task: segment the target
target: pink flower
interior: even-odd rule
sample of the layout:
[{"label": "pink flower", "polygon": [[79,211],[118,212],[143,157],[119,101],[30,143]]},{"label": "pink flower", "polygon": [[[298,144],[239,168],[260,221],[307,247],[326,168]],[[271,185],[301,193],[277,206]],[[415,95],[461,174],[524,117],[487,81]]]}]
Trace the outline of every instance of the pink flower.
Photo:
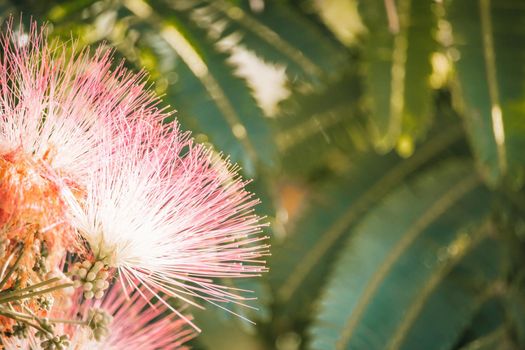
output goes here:
[{"label": "pink flower", "polygon": [[96,259],[118,270],[121,283],[124,288],[143,286],[150,296],[161,292],[193,304],[194,296],[212,302],[241,302],[247,299],[235,290],[221,284],[219,279],[257,276],[266,270],[262,257],[268,254],[268,245],[262,242],[260,218],[252,211],[257,202],[244,188],[247,183],[238,176],[236,168],[209,149],[194,143],[189,133],[181,133],[177,122],[161,125],[161,116],[153,114],[134,123],[120,126],[120,140],[107,143],[101,168],[92,174],[86,188],[87,196],[78,200],[72,196],[70,201],[74,225],[89,243]]},{"label": "pink flower", "polygon": [[[85,195],[85,185],[89,180],[89,176],[99,167],[102,141],[110,142],[119,131],[114,129],[116,120],[132,119],[133,116],[140,117],[139,109],[145,109],[145,102],[153,102],[152,94],[144,92],[142,76],[129,73],[121,67],[111,70],[111,56],[101,48],[92,55],[87,51],[68,50],[64,45],[57,42],[48,44],[44,33],[33,24],[28,34],[22,30],[14,31],[11,18],[6,29],[0,35],[0,231],[0,243],[12,242],[3,248],[7,258],[19,242],[24,242],[26,249],[24,261],[30,272],[35,261],[29,248],[42,242],[50,253],[49,268],[57,267],[64,258],[66,248],[72,252],[81,252],[82,248],[76,240],[77,236],[70,224],[62,192],[66,191],[80,197]],[[34,279],[34,276],[24,276],[23,281]],[[0,256],[0,265],[4,262]]]},{"label": "pink flower", "polygon": [[[190,349],[183,345],[195,336],[195,332],[191,328],[187,327],[187,323],[169,311],[165,305],[159,302],[151,304],[137,292],[133,293],[129,299],[119,288],[112,288],[102,300],[98,300],[91,311],[86,312],[88,306],[77,303],[66,312],[74,318],[76,314],[87,314],[86,321],[88,326],[76,326],[64,325],[60,327],[61,332],[67,334],[70,340],[66,350],[126,350],[130,349],[153,350],[161,349],[170,350],[183,350]],[[23,349],[41,349],[41,342],[31,329],[29,335],[23,339],[14,336],[2,339],[6,350]],[[51,317],[62,317],[64,312],[56,309],[57,313],[52,312]],[[93,316],[98,318],[93,321]]]},{"label": "pink flower", "polygon": [[100,161],[97,157],[101,139],[111,137],[115,131],[112,127],[115,120],[137,116],[139,109],[145,108],[145,103],[154,102],[152,94],[144,92],[142,75],[131,74],[121,67],[111,71],[111,55],[100,48],[91,56],[88,51],[67,50],[61,43],[48,44],[43,30],[39,32],[34,24],[28,34],[21,30],[13,32],[9,23],[7,30],[1,35],[0,88],[0,154],[6,154],[17,151],[31,156],[34,161],[44,164],[70,183],[82,184]]},{"label": "pink flower", "polygon": [[92,338],[92,330],[80,327],[71,337],[71,344],[70,349],[81,350],[98,349],[117,350],[138,349],[149,350],[164,349],[168,350],[175,349],[187,349],[183,344],[194,337],[195,333],[192,329],[187,327],[187,323],[169,311],[165,305],[159,302],[152,304],[141,296],[141,292],[135,291],[128,300],[120,288],[113,288],[107,293],[102,302],[99,301],[94,305],[111,317],[107,329],[107,336],[102,335],[99,342]]},{"label": "pink flower", "polygon": [[[62,269],[68,251],[84,261],[77,261],[70,273],[73,280],[62,285],[83,288],[85,299],[104,298],[104,292],[115,279],[111,279],[110,272],[116,272],[119,289],[130,291],[133,301],[140,295],[145,302],[156,295],[164,306],[188,322],[192,321],[161,298],[173,297],[197,306],[197,297],[214,304],[239,303],[252,299],[239,290],[226,285],[222,279],[260,276],[266,270],[264,258],[270,251],[261,232],[264,225],[253,210],[258,201],[245,188],[247,182],[239,176],[237,167],[212,150],[194,142],[189,132],[182,132],[177,122],[163,123],[172,114],[158,107],[159,101],[146,87],[143,73],[133,74],[120,65],[113,69],[111,55],[100,48],[90,55],[88,51],[70,52],[61,43],[47,44],[45,35],[33,26],[29,33],[11,31],[11,25],[0,37],[0,180],[0,247],[8,253],[0,256],[0,267],[6,267],[20,253],[24,267],[3,287],[10,288],[16,278],[21,281],[21,288],[37,284],[47,286],[45,271]],[[26,300],[17,312],[29,312],[38,322],[48,313],[39,309],[36,300]],[[111,313],[126,312],[128,318],[151,319],[154,315],[130,306],[129,310],[110,310]],[[0,322],[9,331],[14,326],[13,319],[0,317]],[[133,334],[126,334],[122,339],[131,339]]]}]

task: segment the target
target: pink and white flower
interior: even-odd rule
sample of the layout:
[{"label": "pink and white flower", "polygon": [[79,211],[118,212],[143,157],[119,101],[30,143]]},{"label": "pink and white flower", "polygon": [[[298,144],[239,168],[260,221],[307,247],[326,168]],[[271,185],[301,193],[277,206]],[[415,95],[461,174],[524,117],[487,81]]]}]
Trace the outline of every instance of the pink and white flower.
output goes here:
[{"label": "pink and white flower", "polygon": [[[264,225],[253,209],[259,202],[245,189],[247,182],[240,177],[238,167],[205,146],[195,143],[189,132],[181,132],[178,122],[164,123],[171,113],[159,107],[159,99],[146,88],[145,74],[128,72],[121,64],[114,69],[111,54],[100,48],[94,52],[69,50],[60,43],[48,44],[46,35],[33,25],[30,32],[12,31],[12,22],[0,37],[0,247],[0,267],[5,273],[17,255],[24,267],[9,277],[0,294],[16,287],[27,292],[33,286],[49,286],[56,282],[45,277],[45,271],[62,269],[68,253],[72,253],[76,260],[65,265],[77,267],[64,288],[83,286],[85,298],[102,298],[102,304],[115,318],[116,322],[104,348],[120,349],[146,339],[146,335],[125,322],[132,320],[152,337],[159,332],[157,315],[168,309],[177,314],[162,318],[165,329],[170,329],[182,340],[190,335],[185,331],[179,334],[180,322],[172,318],[178,316],[190,324],[192,320],[166,300],[172,297],[196,306],[199,298],[225,308],[224,303],[243,303],[251,298],[222,281],[226,278],[255,277],[266,271],[264,257],[269,254],[269,246],[261,232]],[[24,298],[10,316],[0,316],[2,331],[10,332],[16,324],[29,319],[40,322],[48,315],[35,300]],[[88,348],[86,335],[80,330],[71,333],[71,349]],[[159,297],[159,305],[151,310],[143,309],[152,297]],[[127,295],[135,304],[115,309]],[[102,293],[116,280],[119,284],[113,286],[109,295]],[[151,341],[151,349],[159,347],[160,340]],[[118,279],[112,279],[107,274],[114,271]],[[166,337],[176,344],[178,339]],[[147,326],[155,318],[154,326]]]},{"label": "pink and white flower", "polygon": [[[104,331],[98,340],[94,336],[93,327],[85,326],[81,327],[66,325],[62,326],[61,331],[69,336],[70,341],[66,348],[68,350],[126,350],[130,349],[153,350],[161,349],[170,350],[185,350],[189,349],[185,344],[197,334],[189,327],[185,321],[174,314],[163,304],[159,302],[153,303],[143,298],[139,292],[133,292],[129,298],[118,288],[112,288],[103,299],[95,302],[93,310],[101,311],[100,315],[106,315],[108,322],[103,329],[96,329],[94,333]],[[6,350],[25,349],[41,349],[41,342],[32,330],[26,338],[11,337],[2,339]],[[77,314],[90,314],[86,305],[76,303],[66,313],[75,318]],[[60,317],[64,316],[63,310],[57,310],[56,314],[52,312],[51,317],[56,316]]]},{"label": "pink and white flower", "polygon": [[220,284],[220,279],[257,276],[266,270],[262,257],[268,254],[268,245],[263,242],[266,238],[260,235],[261,227],[260,219],[252,210],[258,202],[245,188],[246,183],[237,175],[237,168],[201,145],[195,144],[188,133],[180,132],[177,122],[161,125],[158,115],[151,115],[149,119],[142,119],[132,124],[121,125],[121,140],[108,143],[100,169],[92,174],[86,188],[87,196],[80,200],[70,197],[74,225],[89,243],[96,258],[117,269],[123,288],[144,286],[151,296],[160,292],[193,304],[194,296],[212,302],[241,302],[247,299],[235,290]]}]

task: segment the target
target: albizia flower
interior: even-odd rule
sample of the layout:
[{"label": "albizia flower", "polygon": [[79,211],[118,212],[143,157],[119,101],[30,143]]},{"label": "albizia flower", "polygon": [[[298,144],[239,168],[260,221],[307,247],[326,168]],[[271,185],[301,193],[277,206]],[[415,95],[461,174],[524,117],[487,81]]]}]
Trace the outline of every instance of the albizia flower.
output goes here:
[{"label": "albizia flower", "polygon": [[[11,23],[0,37],[0,332],[25,337],[28,327],[35,328],[45,350],[68,344],[83,344],[79,337],[85,324],[81,320],[74,332],[61,327],[62,319],[47,319],[55,301],[55,314],[71,305],[86,313],[91,299],[104,300],[106,290],[122,290],[133,299],[140,295],[146,301],[159,296],[160,303],[191,324],[190,319],[166,301],[174,297],[197,306],[196,297],[220,305],[251,300],[242,291],[225,285],[223,279],[258,276],[266,270],[264,259],[269,248],[261,234],[261,219],[253,211],[258,201],[245,188],[247,182],[238,175],[238,168],[210,149],[195,143],[188,132],[182,132],[177,122],[163,123],[172,114],[158,107],[159,99],[147,90],[143,73],[133,74],[120,65],[113,69],[111,55],[100,48],[91,56],[88,51],[71,50],[58,43],[48,44],[45,34],[34,26],[28,34],[12,30]],[[158,307],[148,312],[130,307],[114,310],[108,305],[111,313],[124,313],[153,335],[155,328],[144,325],[162,310]],[[108,334],[111,344],[124,344],[133,334],[117,332],[124,340],[118,343],[113,333]],[[70,292],[71,287],[77,288],[77,294]]]},{"label": "albizia flower", "polygon": [[[67,183],[73,187],[85,177],[87,168],[95,162],[87,149],[95,149],[100,138],[97,125],[96,108],[88,108],[95,98],[94,94],[87,93],[94,80],[83,77],[89,61],[85,55],[67,56],[64,51],[51,50],[34,27],[28,36],[21,31],[13,32],[9,24],[6,30],[0,36],[0,264],[2,272],[0,290],[19,289],[45,280],[47,273],[62,265],[67,251],[83,252],[75,231],[67,219],[67,208],[61,195],[63,186]],[[0,331],[11,331],[13,320],[2,315],[0,319]],[[36,300],[26,300],[24,306],[42,315],[46,312],[38,309]],[[108,59],[95,55],[94,64],[104,63]],[[82,97],[75,103],[77,93]],[[18,305],[13,307],[18,310],[22,307]]]},{"label": "albizia flower", "polygon": [[29,155],[36,162],[44,164],[69,182],[81,184],[101,160],[95,156],[101,139],[112,136],[112,124],[115,119],[131,118],[140,114],[138,110],[146,107],[146,103],[153,101],[152,94],[144,91],[141,75],[131,74],[121,67],[111,71],[111,56],[101,48],[92,55],[86,50],[78,52],[74,49],[69,50],[58,42],[48,44],[43,30],[39,32],[34,25],[29,33],[25,33],[21,30],[13,32],[9,24],[7,29],[0,37],[0,153],[5,154],[17,152]]},{"label": "albizia flower", "polygon": [[106,330],[107,336],[101,335],[101,341],[93,341],[92,332],[82,329],[71,336],[71,349],[96,349],[119,350],[135,349],[150,350],[163,349],[168,350],[177,349],[182,350],[187,349],[184,344],[195,336],[193,329],[189,328],[184,320],[176,316],[162,303],[157,301],[152,304],[138,291],[133,292],[130,297],[119,288],[114,288],[107,293],[102,302],[94,304],[98,309],[111,318]]},{"label": "albizia flower", "polygon": [[[150,304],[148,300],[144,299],[139,292],[131,293],[129,299],[120,288],[112,288],[103,298],[95,303],[93,308],[89,309],[83,305],[76,303],[66,311],[51,312],[51,317],[62,317],[66,314],[72,315],[73,319],[77,314],[86,314],[86,327],[76,327],[66,324],[59,327],[61,332],[67,335],[69,340],[63,343],[65,350],[126,350],[130,349],[153,350],[185,350],[189,348],[183,345],[195,336],[195,332],[187,326],[186,322],[175,315],[163,304],[158,302]],[[23,338],[14,336],[3,339],[5,350],[24,349],[42,350],[41,342],[32,330],[28,330],[27,336]]]},{"label": "albizia flower", "polygon": [[[82,196],[87,178],[98,165],[101,159],[97,158],[102,139],[109,140],[116,132],[113,128],[115,120],[140,116],[139,109],[148,109],[143,102],[152,101],[151,94],[144,92],[141,76],[130,74],[120,67],[112,72],[110,56],[101,49],[91,56],[85,51],[69,51],[58,43],[51,45],[46,42],[44,31],[38,31],[34,25],[29,33],[12,30],[11,23],[0,36],[0,221],[1,245],[8,239],[13,243],[4,247],[8,257],[15,247],[14,241],[24,242],[24,248],[28,253],[34,242],[45,244],[45,249],[50,255],[48,263],[54,265],[52,257],[57,255],[63,258],[66,245],[71,250],[76,237],[65,216],[67,210],[61,197],[61,193],[65,186],[76,195]],[[28,260],[31,254],[25,254],[24,259]]]},{"label": "albizia flower", "polygon": [[258,201],[244,189],[246,184],[236,173],[237,169],[210,150],[193,142],[189,133],[182,133],[175,122],[163,125],[154,121],[142,120],[131,125],[121,125],[121,140],[107,144],[104,160],[99,170],[93,173],[86,188],[87,196],[78,200],[72,196],[71,204],[74,224],[93,250],[95,259],[117,269],[121,283],[125,288],[143,286],[152,296],[161,293],[193,303],[188,297],[199,297],[211,302],[240,302],[247,299],[235,290],[220,284],[220,279],[255,276],[266,270],[262,256],[268,254],[268,246],[262,242],[260,218],[252,212]]},{"label": "albizia flower", "polygon": [[[86,250],[70,220],[63,192],[84,198],[89,176],[99,167],[102,141],[109,142],[118,135],[117,120],[140,118],[155,107],[146,104],[155,101],[152,93],[144,92],[143,76],[129,73],[121,67],[111,70],[112,63],[109,54],[100,49],[90,56],[88,51],[70,50],[59,43],[48,44],[43,30],[39,31],[34,24],[28,34],[21,30],[13,30],[12,19],[0,35],[0,272],[0,291],[21,288],[46,281],[47,272],[62,268],[67,252],[84,255]],[[14,320],[0,316],[0,331],[10,331]],[[34,300],[28,299],[23,302],[33,311],[38,311]]]}]

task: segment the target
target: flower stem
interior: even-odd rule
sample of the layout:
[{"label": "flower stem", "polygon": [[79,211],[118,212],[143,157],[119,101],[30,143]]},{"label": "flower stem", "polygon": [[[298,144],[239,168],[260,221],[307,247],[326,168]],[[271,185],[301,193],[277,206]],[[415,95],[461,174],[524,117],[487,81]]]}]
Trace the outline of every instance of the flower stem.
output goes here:
[{"label": "flower stem", "polygon": [[49,333],[48,331],[36,324],[32,323],[25,319],[27,319],[27,318],[31,319],[35,319],[33,317],[18,313],[2,309],[0,309],[0,316],[4,316],[12,319],[21,323],[24,323],[44,333]]},{"label": "flower stem", "polygon": [[20,253],[17,258],[15,262],[11,268],[6,274],[0,283],[0,290],[4,287],[7,282],[18,266],[23,256],[23,248],[24,248],[23,244],[19,246],[19,251]]},{"label": "flower stem", "polygon": [[80,325],[84,325],[82,326],[89,324],[85,321],[81,320],[75,320],[61,319],[57,319],[49,318],[49,321],[53,323],[73,324]]},{"label": "flower stem", "polygon": [[36,296],[37,296],[53,292],[53,291],[73,286],[73,283],[65,283],[60,285],[52,287],[42,290],[25,294],[23,295],[17,295],[8,297],[0,298],[0,304],[8,303],[9,302],[18,301]]},{"label": "flower stem", "polygon": [[4,299],[5,298],[22,294],[26,292],[29,292],[37,288],[59,281],[60,279],[59,277],[55,277],[48,280],[29,286],[25,288],[13,291],[5,292],[0,292],[0,299]]},{"label": "flower stem", "polygon": [[[48,318],[48,321],[52,323],[63,323],[72,324],[83,325],[87,325],[87,322],[82,320],[74,320],[60,319]],[[23,317],[38,320],[39,318],[38,317],[31,309],[24,305],[21,306],[31,315],[19,314],[19,317]],[[12,310],[11,313],[16,313],[16,311]]]}]

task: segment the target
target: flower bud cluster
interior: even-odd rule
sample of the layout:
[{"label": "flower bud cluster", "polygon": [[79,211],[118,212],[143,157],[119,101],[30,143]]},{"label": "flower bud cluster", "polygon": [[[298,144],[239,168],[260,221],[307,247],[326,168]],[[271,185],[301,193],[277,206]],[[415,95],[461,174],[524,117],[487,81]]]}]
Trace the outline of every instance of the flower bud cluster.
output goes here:
[{"label": "flower bud cluster", "polygon": [[109,326],[113,319],[107,312],[102,309],[94,308],[89,310],[88,315],[88,325],[92,331],[93,338],[97,341],[100,341],[108,335],[109,331]]},{"label": "flower bud cluster", "polygon": [[40,328],[35,334],[38,338],[43,339],[49,339],[53,337],[54,329],[54,325],[50,322],[48,318],[43,318],[39,320],[39,326]]},{"label": "flower bud cluster", "polygon": [[66,350],[70,346],[70,342],[68,336],[66,335],[62,335],[60,336],[54,336],[51,338],[44,341],[40,344],[43,350]]},{"label": "flower bud cluster", "polygon": [[35,254],[35,261],[32,269],[41,275],[45,275],[48,271],[47,260],[49,253],[47,247],[46,242],[42,240],[36,239],[33,245],[33,250]]},{"label": "flower bud cluster", "polygon": [[105,291],[109,286],[109,282],[107,281],[109,274],[107,268],[103,262],[99,260],[92,263],[88,260],[86,260],[81,263],[77,262],[73,267],[70,272],[75,288],[82,288],[84,297],[87,299],[101,299],[104,295]]},{"label": "flower bud cluster", "polygon": [[36,300],[38,305],[41,310],[50,311],[52,307],[54,302],[54,298],[50,295],[45,295],[38,297]]},{"label": "flower bud cluster", "polygon": [[18,322],[13,326],[13,335],[19,338],[25,338],[28,336],[29,332],[28,327],[26,323]]},{"label": "flower bud cluster", "polygon": [[66,350],[70,344],[68,335],[63,335],[59,336],[54,334],[54,324],[47,318],[43,318],[38,320],[40,330],[35,333],[36,336],[42,340],[43,340],[40,344],[43,350]]}]

